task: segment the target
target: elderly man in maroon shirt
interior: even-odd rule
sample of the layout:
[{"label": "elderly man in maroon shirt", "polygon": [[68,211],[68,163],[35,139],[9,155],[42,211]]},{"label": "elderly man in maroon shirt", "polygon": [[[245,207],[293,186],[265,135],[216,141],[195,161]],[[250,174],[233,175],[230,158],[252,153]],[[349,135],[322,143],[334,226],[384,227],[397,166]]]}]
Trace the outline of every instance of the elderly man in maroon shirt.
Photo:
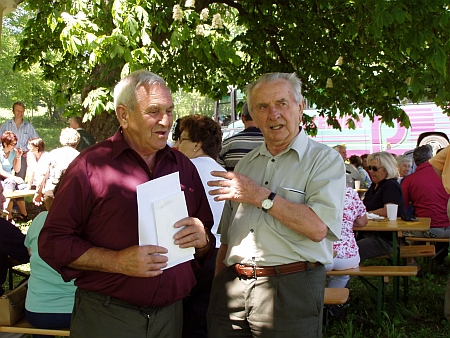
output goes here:
[{"label": "elderly man in maroon shirt", "polygon": [[[136,71],[120,81],[114,91],[114,103],[120,128],[111,138],[92,146],[76,158],[68,168],[39,238],[39,253],[44,260],[61,274],[65,281],[73,279],[78,287],[72,316],[71,337],[181,337],[182,315],[182,299],[188,294],[195,283],[192,267],[203,263],[215,248],[215,240],[210,231],[213,219],[200,177],[189,159],[166,145],[173,120],[173,103],[171,94],[163,79],[147,71]],[[182,188],[184,192],[189,216],[175,223],[175,227],[186,226],[174,236],[174,243],[182,247],[195,247],[195,260],[164,270],[167,265],[167,248],[153,245],[138,246],[138,219],[136,186],[148,181],[178,171]]]}]

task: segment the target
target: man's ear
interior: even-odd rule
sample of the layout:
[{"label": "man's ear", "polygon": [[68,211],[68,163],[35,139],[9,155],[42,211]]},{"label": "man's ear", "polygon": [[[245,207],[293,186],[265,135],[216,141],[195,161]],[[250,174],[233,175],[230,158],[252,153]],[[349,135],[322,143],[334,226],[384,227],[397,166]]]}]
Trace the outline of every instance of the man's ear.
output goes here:
[{"label": "man's ear", "polygon": [[126,129],[128,126],[128,110],[125,106],[121,105],[119,105],[116,110],[116,115],[119,123],[122,127]]},{"label": "man's ear", "polygon": [[303,110],[304,110],[306,106],[305,101],[306,100],[302,100],[300,104],[299,102],[299,121],[301,125],[302,122]]}]

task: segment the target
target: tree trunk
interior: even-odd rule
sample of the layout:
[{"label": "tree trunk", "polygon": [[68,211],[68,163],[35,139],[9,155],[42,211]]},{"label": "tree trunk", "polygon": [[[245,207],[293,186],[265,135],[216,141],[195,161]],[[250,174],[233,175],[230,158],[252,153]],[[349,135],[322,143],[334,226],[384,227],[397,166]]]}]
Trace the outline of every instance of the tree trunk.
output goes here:
[{"label": "tree trunk", "polygon": [[119,126],[115,112],[110,114],[105,111],[103,111],[101,115],[96,115],[92,120],[85,123],[85,128],[87,132],[94,136],[97,142],[102,141],[112,136],[116,131]]}]

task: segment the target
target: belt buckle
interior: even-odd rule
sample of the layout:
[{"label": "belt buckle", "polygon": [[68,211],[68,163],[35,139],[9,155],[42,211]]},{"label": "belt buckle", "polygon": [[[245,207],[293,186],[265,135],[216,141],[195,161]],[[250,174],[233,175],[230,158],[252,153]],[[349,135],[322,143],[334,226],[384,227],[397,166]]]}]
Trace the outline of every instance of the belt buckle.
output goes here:
[{"label": "belt buckle", "polygon": [[257,277],[257,274],[256,265],[254,265],[252,266],[253,270],[253,277],[256,281]]}]

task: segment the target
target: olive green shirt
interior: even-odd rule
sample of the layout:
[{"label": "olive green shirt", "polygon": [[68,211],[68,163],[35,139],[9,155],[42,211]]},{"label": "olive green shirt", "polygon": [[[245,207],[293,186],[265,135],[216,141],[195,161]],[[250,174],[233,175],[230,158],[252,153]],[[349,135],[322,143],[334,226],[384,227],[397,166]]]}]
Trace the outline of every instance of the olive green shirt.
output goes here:
[{"label": "olive green shirt", "polygon": [[[247,176],[254,180],[257,184],[266,187],[284,199],[301,204],[307,204],[328,227],[328,233],[325,239],[318,243],[288,228],[263,210],[252,205],[226,201],[220,225],[221,242],[228,245],[228,249],[224,263],[228,266],[238,263],[249,265],[268,266],[286,264],[300,261],[319,262],[325,264],[331,263],[333,257],[332,242],[339,240],[343,213],[343,205],[345,193],[345,168],[340,154],[333,149],[312,140],[301,130],[299,134],[284,152],[273,157],[267,149],[265,143],[245,156],[236,166],[235,171]],[[289,191],[285,188],[294,189],[305,193]]]}]

